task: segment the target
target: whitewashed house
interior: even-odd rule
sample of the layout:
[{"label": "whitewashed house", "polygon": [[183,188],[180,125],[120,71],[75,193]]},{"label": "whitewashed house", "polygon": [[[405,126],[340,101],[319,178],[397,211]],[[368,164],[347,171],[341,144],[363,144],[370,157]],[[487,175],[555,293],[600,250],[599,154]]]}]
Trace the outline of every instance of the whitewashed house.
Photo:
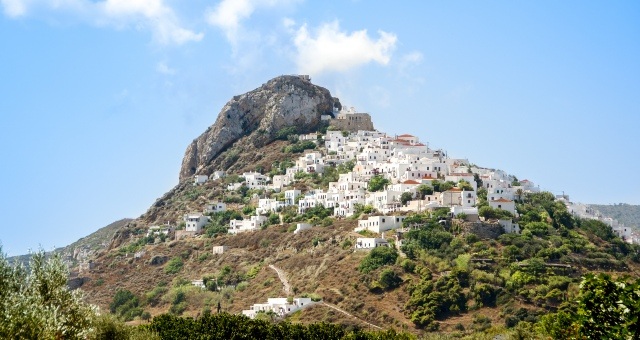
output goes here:
[{"label": "whitewashed house", "polygon": [[212,252],[215,256],[216,255],[222,254],[228,250],[228,247],[223,245],[221,246],[213,246],[212,248]]},{"label": "whitewashed house", "polygon": [[383,238],[358,238],[356,239],[355,248],[356,250],[363,249],[372,249],[378,247],[384,246],[385,247],[389,247],[389,244],[387,240]]},{"label": "whitewashed house", "polygon": [[226,204],[222,202],[212,202],[205,206],[204,213],[207,214],[222,212],[226,211]]},{"label": "whitewashed house", "polygon": [[198,280],[192,280],[191,282],[193,286],[198,287],[202,289],[205,289],[206,287],[204,283],[204,280],[200,279]]},{"label": "whitewashed house", "polygon": [[245,185],[251,189],[259,189],[264,188],[267,184],[269,177],[261,174],[257,172],[245,172],[247,173],[243,173],[242,177],[244,177],[245,181],[244,185]]},{"label": "whitewashed house", "polygon": [[491,207],[495,209],[500,209],[511,212],[514,216],[516,212],[515,207],[515,202],[504,198],[499,198],[501,199],[493,200],[489,200],[488,202],[490,207]]},{"label": "whitewashed house", "polygon": [[294,234],[297,234],[302,231],[305,230],[312,228],[312,225],[307,223],[297,223],[296,228],[294,231]]},{"label": "whitewashed house", "polygon": [[296,189],[291,189],[293,190],[286,190],[285,193],[285,201],[284,201],[286,206],[294,205],[297,197],[301,195],[301,191]]},{"label": "whitewashed house", "polygon": [[185,223],[185,230],[189,232],[193,232],[197,233],[201,232],[203,227],[209,222],[209,217],[204,215],[201,213],[191,213],[183,215],[183,220]]},{"label": "whitewashed house", "polygon": [[282,317],[288,314],[293,313],[301,309],[309,306],[313,304],[312,300],[309,298],[294,298],[292,302],[290,303],[287,298],[269,298],[266,304],[255,304],[251,306],[249,310],[243,310],[242,314],[250,318],[255,318],[257,313],[262,312],[266,313],[271,312],[275,313],[277,316]]},{"label": "whitewashed house", "polygon": [[455,217],[460,217],[457,215],[463,214],[467,216],[468,217],[464,220],[471,221],[475,221],[479,220],[479,216],[477,207],[455,206],[451,206],[450,209],[450,213]]},{"label": "whitewashed house", "polygon": [[375,208],[380,211],[386,211],[390,209],[389,207],[396,205],[399,208],[399,200],[402,193],[397,191],[387,190],[382,191],[369,193],[369,195],[366,199],[366,204],[371,205]]},{"label": "whitewashed house", "polygon": [[272,182],[271,187],[274,191],[279,192],[281,191],[283,187],[290,185],[294,180],[294,176],[291,174],[286,174],[284,175],[274,175],[272,179]]},{"label": "whitewashed house", "polygon": [[324,173],[324,160],[322,155],[319,152],[315,151],[313,152],[309,152],[299,158],[296,163],[296,167],[303,169],[304,172],[309,173]]},{"label": "whitewashed house", "polygon": [[209,177],[210,180],[217,180],[222,179],[226,176],[226,172],[224,171],[216,170],[218,171],[214,171]]},{"label": "whitewashed house", "polygon": [[508,219],[504,220],[502,219],[497,221],[504,229],[506,234],[507,233],[515,233],[519,234],[521,231],[519,225],[511,220],[512,219]]},{"label": "whitewashed house", "polygon": [[356,232],[364,230],[368,230],[377,233],[381,233],[385,231],[390,230],[396,229],[402,227],[402,223],[406,216],[371,216],[364,220],[359,220],[358,225],[355,229]]},{"label": "whitewashed house", "polygon": [[157,226],[150,226],[146,235],[147,237],[152,236],[168,235],[169,233],[173,231],[173,227],[169,225],[159,226],[155,225]]},{"label": "whitewashed house", "polygon": [[249,231],[253,231],[257,230],[262,227],[267,220],[267,217],[260,215],[255,216],[251,216],[250,219],[238,220],[230,220],[230,226],[228,230],[229,234],[236,234]]},{"label": "whitewashed house", "polygon": [[275,199],[271,199],[265,198],[263,199],[259,199],[258,201],[258,205],[256,209],[256,213],[258,214],[267,215],[273,212],[277,212],[280,209],[284,208],[286,205],[284,201],[278,201]]},{"label": "whitewashed house", "polygon": [[209,176],[203,175],[194,175],[194,185],[198,185],[203,184],[207,181],[208,177]]}]

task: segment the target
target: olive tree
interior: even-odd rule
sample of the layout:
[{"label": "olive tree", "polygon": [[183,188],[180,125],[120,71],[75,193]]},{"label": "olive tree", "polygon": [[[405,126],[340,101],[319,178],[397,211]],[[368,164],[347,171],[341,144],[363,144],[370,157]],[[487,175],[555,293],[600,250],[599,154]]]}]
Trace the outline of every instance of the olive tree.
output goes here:
[{"label": "olive tree", "polygon": [[67,288],[68,270],[58,255],[47,259],[43,250],[33,254],[28,267],[10,265],[0,247],[0,338],[7,339],[83,339],[90,335],[92,328],[92,322],[96,313],[93,307],[82,301],[80,291],[71,291]]}]

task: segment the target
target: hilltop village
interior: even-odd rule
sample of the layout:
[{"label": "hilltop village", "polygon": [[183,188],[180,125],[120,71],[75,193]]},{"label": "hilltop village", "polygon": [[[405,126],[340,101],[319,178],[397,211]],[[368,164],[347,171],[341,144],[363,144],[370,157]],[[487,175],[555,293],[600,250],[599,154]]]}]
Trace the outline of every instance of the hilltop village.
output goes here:
[{"label": "hilltop village", "polygon": [[[187,211],[176,225],[153,225],[148,228],[147,236],[179,239],[197,237],[205,231],[215,217],[233,210],[251,211],[251,216],[243,218],[240,213],[229,219],[228,225],[216,233],[242,234],[265,228],[269,225],[295,222],[291,216],[321,211],[310,218],[295,224],[295,233],[332,223],[331,219],[343,219],[361,216],[354,231],[362,235],[353,244],[354,251],[369,250],[378,247],[394,247],[400,250],[404,233],[409,232],[413,226],[402,222],[410,212],[446,211],[443,225],[453,218],[475,227],[476,233],[520,233],[516,203],[528,194],[541,192],[539,187],[529,180],[521,180],[500,170],[479,167],[464,159],[451,158],[442,150],[434,150],[411,134],[391,135],[374,130],[370,115],[348,108],[323,117],[332,126],[325,133],[295,134],[293,129],[281,132],[281,138],[290,141],[292,148],[301,148],[302,154],[295,160],[274,164],[272,172],[266,173],[257,171],[232,174],[219,169],[209,174],[197,174],[192,177],[192,185],[197,187],[213,180],[223,186],[226,197],[209,203],[199,212]],[[280,317],[316,303],[309,298],[298,297],[292,300],[285,298],[269,298],[266,304],[257,304],[242,313],[253,318],[257,312],[273,312]],[[554,197],[567,206],[567,210],[577,217],[598,219],[609,225],[617,236],[630,243],[639,240],[626,227],[609,218],[604,218],[584,205],[571,202],[567,195]],[[252,193],[248,202],[237,202],[234,195]],[[222,254],[229,249],[225,246],[213,245],[213,254]],[[299,184],[310,179],[324,183],[315,187]],[[192,285],[205,287],[203,280],[193,280]]]},{"label": "hilltop village", "polygon": [[[336,118],[324,116],[337,130],[286,137],[300,142],[310,149],[284,169],[284,174],[263,174],[259,172],[247,172],[235,175],[219,170],[209,175],[193,175],[193,186],[201,185],[210,180],[220,180],[231,175],[237,179],[226,185],[226,190],[230,192],[255,189],[277,193],[276,198],[263,198],[256,194],[257,204],[254,216],[248,219],[229,221],[228,233],[235,234],[257,230],[267,223],[269,216],[288,207],[295,207],[299,215],[318,206],[331,210],[334,218],[352,217],[357,209],[366,209],[370,216],[364,220],[359,220],[356,232],[366,230],[378,234],[402,228],[403,216],[411,211],[416,212],[447,208],[450,216],[473,222],[495,219],[506,233],[520,233],[520,228],[515,221],[518,216],[516,201],[528,193],[540,192],[540,188],[528,179],[521,180],[500,170],[478,167],[467,160],[448,157],[443,150],[435,150],[422,143],[418,137],[408,134],[390,136],[384,132],[374,131],[369,113],[357,113],[353,107],[335,113]],[[184,214],[180,230],[175,230],[175,239],[199,235],[209,222],[209,214],[226,211],[227,205],[223,202],[212,202],[200,212],[188,212]],[[565,203],[571,213],[582,218],[598,219],[609,225],[617,236],[630,243],[637,240],[630,229],[610,218],[605,218],[585,205],[571,202],[567,194],[555,197]],[[295,190],[297,180],[310,176],[322,176],[327,168],[339,170],[337,181],[328,183],[328,189]],[[368,248],[387,243],[382,237],[358,240],[356,247]],[[169,226],[150,226],[149,233],[167,233],[176,228]],[[311,223],[298,223],[296,232],[311,228]],[[371,127],[362,131],[361,127]]]}]

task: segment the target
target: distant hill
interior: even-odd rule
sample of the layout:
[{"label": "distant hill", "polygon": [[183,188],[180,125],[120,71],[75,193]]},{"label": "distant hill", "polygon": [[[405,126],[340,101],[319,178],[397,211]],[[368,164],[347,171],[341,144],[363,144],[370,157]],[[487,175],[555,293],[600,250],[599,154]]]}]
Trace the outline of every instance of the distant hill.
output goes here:
[{"label": "distant hill", "polygon": [[[131,221],[133,220],[126,218],[114,222],[64,247],[57,248],[49,253],[56,254],[61,254],[71,265],[75,265],[80,261],[91,258],[97,251],[106,249],[117,230],[121,228]],[[7,258],[10,263],[18,262],[27,265],[31,257],[31,254],[27,254]]]},{"label": "distant hill", "polygon": [[590,204],[590,206],[597,210],[604,215],[615,219],[622,223],[626,226],[635,229],[636,231],[640,231],[640,205],[633,205],[621,203],[620,204],[604,205]]}]

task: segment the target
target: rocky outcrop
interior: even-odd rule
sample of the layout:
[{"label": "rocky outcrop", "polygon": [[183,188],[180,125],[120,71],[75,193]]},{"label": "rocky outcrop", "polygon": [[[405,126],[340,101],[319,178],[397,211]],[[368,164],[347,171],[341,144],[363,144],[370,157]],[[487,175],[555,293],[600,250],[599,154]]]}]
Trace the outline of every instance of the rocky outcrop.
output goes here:
[{"label": "rocky outcrop", "polygon": [[477,222],[464,222],[460,230],[466,233],[471,233],[477,235],[481,239],[496,239],[504,233],[504,228],[497,223]]},{"label": "rocky outcrop", "polygon": [[340,107],[339,101],[331,96],[327,89],[314,85],[307,78],[296,76],[280,76],[269,81],[253,91],[234,97],[223,107],[214,124],[188,146],[184,156],[180,172],[180,181],[195,174],[208,174],[207,166],[220,154],[241,138],[247,136],[250,143],[255,147],[261,147],[275,140],[276,133],[285,127],[295,127],[298,133],[305,133],[317,130],[322,125],[321,114],[332,114],[334,106]]}]

